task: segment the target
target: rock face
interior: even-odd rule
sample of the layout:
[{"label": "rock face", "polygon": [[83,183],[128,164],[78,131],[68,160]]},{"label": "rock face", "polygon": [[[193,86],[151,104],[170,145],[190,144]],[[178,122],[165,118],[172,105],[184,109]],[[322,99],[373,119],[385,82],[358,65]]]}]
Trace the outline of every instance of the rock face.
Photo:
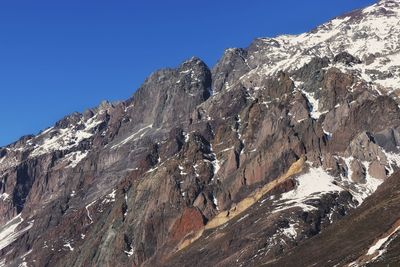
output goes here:
[{"label": "rock face", "polygon": [[[254,266],[263,265],[274,266],[347,265],[385,265],[399,262],[397,235],[400,216],[395,208],[400,160],[400,111],[399,106],[400,54],[400,3],[387,0],[337,18],[307,33],[299,35],[256,39],[247,49],[228,49],[211,71],[199,58],[192,58],[173,69],[160,70],[152,74],[129,100],[117,103],[103,102],[96,108],[67,116],[48,129],[36,135],[27,136],[0,150],[0,266]],[[373,203],[386,210],[381,223],[368,223],[377,217]],[[344,255],[336,249],[341,240],[350,247],[354,243],[351,254]],[[355,226],[362,228],[359,239],[347,233],[356,231]],[[309,257],[316,246],[321,248],[319,256]],[[372,243],[374,238],[391,242]],[[337,231],[342,239],[331,237]]]}]

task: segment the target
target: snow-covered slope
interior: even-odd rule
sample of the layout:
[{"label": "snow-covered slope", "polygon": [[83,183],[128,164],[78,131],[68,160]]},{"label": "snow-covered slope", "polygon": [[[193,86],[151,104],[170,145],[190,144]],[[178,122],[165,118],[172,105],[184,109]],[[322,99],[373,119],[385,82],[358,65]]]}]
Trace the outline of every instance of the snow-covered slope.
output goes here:
[{"label": "snow-covered slope", "polygon": [[[246,62],[252,71],[244,77],[254,75],[273,75],[282,70],[289,71],[297,70],[316,57],[326,57],[331,60],[331,65],[352,73],[369,82],[373,82],[383,92],[399,89],[400,74],[400,2],[393,0],[385,0],[365,8],[334,19],[318,27],[312,31],[298,35],[284,35],[273,38],[260,38],[253,44],[257,47],[252,49]],[[346,64],[340,61],[334,62],[335,56],[344,51],[361,60],[360,64]]]},{"label": "snow-covered slope", "polygon": [[0,150],[0,226],[0,265],[25,262],[29,266],[79,266],[102,265],[165,266],[250,266],[277,260],[292,249],[341,221],[352,212],[365,206],[369,197],[382,187],[400,168],[400,102],[396,95],[400,80],[400,7],[399,2],[388,0],[334,19],[308,33],[256,39],[247,49],[228,49],[212,71],[200,59],[192,58],[175,69],[160,70],[152,74],[129,100],[114,104],[104,103],[98,108],[70,115],[36,136],[28,136]]}]

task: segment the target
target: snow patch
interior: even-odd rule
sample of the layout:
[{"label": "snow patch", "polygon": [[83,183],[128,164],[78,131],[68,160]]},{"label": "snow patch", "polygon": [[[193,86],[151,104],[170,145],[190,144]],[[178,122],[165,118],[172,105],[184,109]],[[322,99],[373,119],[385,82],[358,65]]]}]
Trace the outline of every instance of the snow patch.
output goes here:
[{"label": "snow patch", "polygon": [[0,228],[0,250],[8,246],[18,239],[20,236],[30,229],[33,225],[33,221],[29,222],[27,226],[21,230],[17,230],[18,226],[24,221],[20,213],[19,215],[13,218]]},{"label": "snow patch", "polygon": [[58,129],[50,128],[43,132],[38,137],[44,136],[50,133],[54,133],[54,135],[50,137],[44,139],[40,145],[36,145],[34,150],[31,152],[30,157],[34,157],[38,156],[55,151],[59,151],[68,150],[79,145],[80,142],[93,136],[93,129],[103,121],[97,119],[97,115],[85,122],[81,120],[78,125],[83,126],[82,129],[78,129],[77,127],[73,126],[68,127],[64,129]]},{"label": "snow patch", "polygon": [[122,146],[123,145],[131,141],[135,141],[141,138],[147,133],[149,129],[153,127],[152,123],[151,125],[150,123],[149,125],[145,126],[134,133],[130,135],[118,143],[112,146],[111,149],[115,149]]},{"label": "snow patch", "polygon": [[78,164],[80,162],[85,158],[86,158],[89,152],[90,151],[83,151],[85,152],[80,151],[74,152],[73,152],[69,154],[64,158],[69,161],[70,161],[69,165],[65,167],[70,168],[75,168]]},{"label": "snow patch", "polygon": [[218,200],[213,194],[213,203],[215,206],[217,211],[218,209],[219,211]]},{"label": "snow patch", "polygon": [[332,133],[329,132],[324,129],[323,130],[323,131],[325,135],[328,139],[328,140],[332,138]]},{"label": "snow patch", "polygon": [[185,143],[189,142],[190,137],[189,133],[185,132],[183,132],[184,140]]},{"label": "snow patch", "polygon": [[124,251],[125,254],[129,257],[133,255],[134,253],[134,249],[132,245],[130,245],[130,250],[128,251]]},{"label": "snow patch", "polygon": [[214,152],[212,144],[210,144],[210,149],[211,153],[208,155],[211,157],[211,161],[210,161],[213,167],[213,176],[212,181],[214,181],[220,168],[221,167],[220,162],[217,157],[216,153]]},{"label": "snow patch", "polygon": [[296,228],[295,229],[296,224],[289,224],[289,227],[287,228],[283,228],[282,231],[283,234],[288,237],[294,239],[297,237],[297,233]]},{"label": "snow patch", "polygon": [[309,205],[305,203],[307,200],[320,198],[323,195],[327,193],[338,192],[343,190],[342,188],[334,184],[334,177],[325,172],[321,167],[317,168],[310,167],[309,172],[302,175],[296,178],[297,184],[296,188],[291,191],[282,194],[279,200],[279,204],[278,208],[273,211],[274,213],[285,210],[295,207],[299,207],[307,211],[317,209],[313,206]]},{"label": "snow patch", "polygon": [[391,175],[394,171],[392,164],[394,164],[399,167],[400,167],[400,155],[392,152],[386,152],[386,151],[382,149],[382,151],[385,155],[388,161],[389,166],[388,167],[389,171],[389,175]]},{"label": "snow patch", "polygon": [[70,242],[67,242],[62,246],[67,248],[71,251],[75,250],[74,249],[71,244]]},{"label": "snow patch", "polygon": [[[360,64],[351,64],[345,65],[340,62],[330,64],[330,67],[336,67],[343,71],[355,73],[360,78],[375,85],[387,87],[391,91],[399,89],[400,79],[400,8],[398,4],[391,4],[385,1],[366,8],[362,12],[361,16],[349,15],[334,19],[309,32],[298,35],[283,35],[273,38],[258,38],[258,49],[249,54],[249,58],[255,61],[251,64],[257,66],[241,77],[237,83],[233,84],[225,83],[225,90],[229,91],[233,86],[255,75],[274,76],[280,71],[292,72],[302,67],[316,57],[327,57],[332,61],[336,55],[344,51],[362,60]],[[319,113],[313,113],[312,117],[319,117]],[[314,111],[319,110],[314,106]]]},{"label": "snow patch", "polygon": [[241,217],[241,218],[236,221],[239,222],[243,220],[248,217],[249,217],[249,214],[247,214]]},{"label": "snow patch", "polygon": [[126,209],[123,215],[123,216],[125,219],[128,213],[128,197],[127,192],[125,192],[124,196],[125,206],[126,204]]},{"label": "snow patch", "polygon": [[87,217],[89,218],[90,222],[89,224],[92,224],[93,222],[93,220],[90,214],[90,212],[89,208],[94,204],[95,204],[96,200],[93,201],[87,205],[86,204],[85,208],[87,212]]},{"label": "snow patch", "polygon": [[116,193],[116,189],[114,189],[110,194],[106,195],[105,199],[102,202],[102,204],[106,204],[108,203],[115,202]]},{"label": "snow patch", "polygon": [[323,114],[327,113],[327,111],[321,112],[319,110],[319,100],[314,97],[314,93],[310,93],[305,91],[306,90],[301,90],[302,94],[306,97],[310,106],[309,105],[310,111],[310,116],[314,119],[319,119],[319,117]]},{"label": "snow patch", "polygon": [[347,180],[343,179],[342,184],[346,186],[353,197],[358,203],[358,205],[361,205],[365,199],[373,193],[383,181],[379,179],[372,177],[369,173],[369,163],[365,161],[361,162],[363,165],[366,171],[365,183],[356,182],[351,179],[352,172],[351,167],[351,162],[355,159],[352,157],[346,157],[348,158],[343,158],[347,166],[348,171],[347,176]]},{"label": "snow patch", "polygon": [[399,226],[396,228],[390,233],[387,236],[380,239],[373,244],[369,249],[367,253],[367,255],[374,255],[374,257],[369,261],[371,262],[375,260],[379,257],[386,252],[386,249],[389,244],[392,240],[389,239],[400,230],[400,226]]},{"label": "snow patch", "polygon": [[0,195],[0,200],[5,201],[9,199],[10,195],[7,193],[3,193],[1,194]]}]

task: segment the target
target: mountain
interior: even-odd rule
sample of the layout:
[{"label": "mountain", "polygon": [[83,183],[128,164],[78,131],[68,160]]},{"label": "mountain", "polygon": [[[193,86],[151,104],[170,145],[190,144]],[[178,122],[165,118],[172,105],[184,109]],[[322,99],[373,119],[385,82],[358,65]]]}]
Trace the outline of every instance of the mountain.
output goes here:
[{"label": "mountain", "polygon": [[212,70],[198,58],[193,57],[174,69],[159,70],[150,75],[130,99],[117,103],[103,102],[96,108],[67,116],[39,134],[24,137],[0,150],[0,266],[396,266],[400,264],[399,247],[400,211],[398,205],[400,178],[400,1],[386,0],[336,18],[307,33],[255,39],[247,49],[228,48]]}]

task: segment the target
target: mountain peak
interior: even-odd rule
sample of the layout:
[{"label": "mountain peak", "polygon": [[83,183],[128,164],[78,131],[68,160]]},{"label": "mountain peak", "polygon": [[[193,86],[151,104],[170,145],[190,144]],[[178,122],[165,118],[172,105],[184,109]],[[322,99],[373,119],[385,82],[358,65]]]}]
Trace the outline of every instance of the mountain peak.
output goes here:
[{"label": "mountain peak", "polygon": [[382,1],[371,6],[336,18],[307,33],[255,39],[247,48],[228,48],[211,71],[201,59],[193,56],[175,68],[163,69],[152,73],[128,101],[113,104],[106,102],[81,114],[73,113],[37,135],[23,138],[14,144],[0,149],[0,266],[258,266],[268,264],[275,266],[352,266],[398,260],[400,213],[398,206],[400,181],[400,15],[397,1]]},{"label": "mountain peak", "polygon": [[208,69],[208,67],[205,62],[200,59],[200,58],[194,56],[187,60],[186,60],[183,62],[181,64],[178,68],[180,69],[180,72],[191,71],[189,70],[198,71],[202,71]]}]

